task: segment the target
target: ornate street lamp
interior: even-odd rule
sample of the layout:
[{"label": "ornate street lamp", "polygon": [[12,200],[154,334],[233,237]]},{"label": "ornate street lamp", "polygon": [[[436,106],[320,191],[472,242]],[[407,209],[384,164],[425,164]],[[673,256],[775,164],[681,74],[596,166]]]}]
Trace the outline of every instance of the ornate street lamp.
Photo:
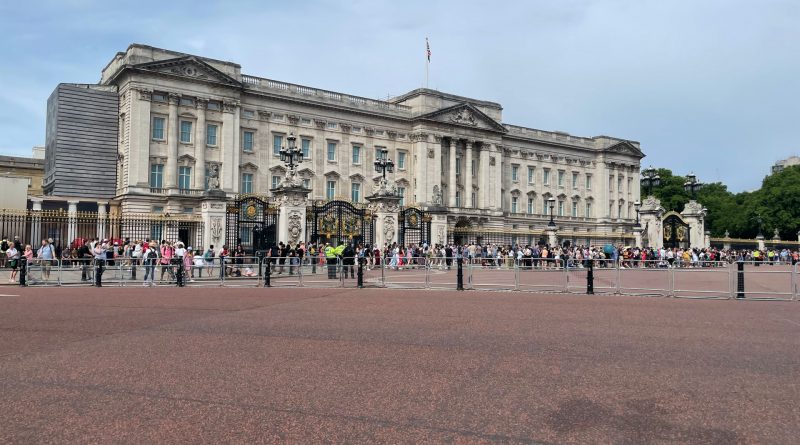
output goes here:
[{"label": "ornate street lamp", "polygon": [[651,166],[641,172],[642,175],[641,184],[645,187],[647,196],[650,196],[653,188],[656,188],[660,186],[660,177],[656,169]]},{"label": "ornate street lamp", "polygon": [[556,199],[553,197],[551,197],[547,199],[547,200],[550,212],[550,220],[548,224],[548,228],[553,230],[556,226],[554,220],[554,211]]},{"label": "ornate street lamp", "polygon": [[376,172],[381,173],[384,181],[386,181],[386,172],[393,172],[395,163],[392,160],[388,158],[388,150],[383,149],[379,158],[375,160],[374,164]]},{"label": "ornate street lamp", "polygon": [[696,192],[704,185],[698,181],[696,175],[692,173],[686,176],[686,181],[684,184],[684,188],[686,192],[691,194],[692,200],[696,199]]},{"label": "ornate street lamp", "polygon": [[291,132],[287,138],[288,147],[282,147],[280,150],[280,160],[285,163],[288,168],[291,177],[295,176],[297,168],[302,161],[303,157],[302,149],[296,146],[296,138]]},{"label": "ornate street lamp", "polygon": [[635,227],[639,227],[640,225],[639,215],[640,211],[641,203],[640,201],[635,201],[634,204],[635,212],[636,214]]}]

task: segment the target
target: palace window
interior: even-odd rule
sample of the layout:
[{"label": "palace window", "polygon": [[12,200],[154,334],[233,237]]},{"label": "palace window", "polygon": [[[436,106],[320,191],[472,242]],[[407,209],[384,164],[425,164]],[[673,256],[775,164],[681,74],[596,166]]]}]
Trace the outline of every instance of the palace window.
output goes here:
[{"label": "palace window", "polygon": [[578,176],[579,178],[578,172],[572,172],[572,186],[573,190],[577,190],[578,188]]},{"label": "palace window", "polygon": [[592,175],[590,174],[586,174],[585,176],[586,186],[586,190],[591,190],[592,188]]},{"label": "palace window", "polygon": [[397,167],[402,170],[406,168],[406,153],[402,151],[398,151],[398,160]]},{"label": "palace window", "polygon": [[152,124],[152,139],[157,140],[164,140],[165,138],[164,136],[165,118],[161,117],[154,117]]},{"label": "palace window", "polygon": [[519,166],[517,165],[512,165],[511,173],[512,179],[512,181],[518,181],[518,176]]},{"label": "palace window", "polygon": [[472,192],[471,195],[471,206],[472,208],[476,208],[477,206],[477,197],[475,192]]},{"label": "palace window", "polygon": [[336,194],[336,182],[332,180],[328,180],[327,182],[326,191],[326,198],[329,200],[333,200]]},{"label": "palace window", "polygon": [[243,173],[241,176],[241,193],[253,193],[253,173]]},{"label": "palace window", "polygon": [[243,131],[242,146],[243,151],[248,152],[252,152],[254,145],[254,132],[250,131]]},{"label": "palace window", "polygon": [[244,110],[243,113],[243,117],[250,119],[254,118],[255,114],[256,113],[252,110]]},{"label": "palace window", "polygon": [[[461,205],[461,193],[460,191],[456,191],[455,200],[455,207],[460,207]],[[455,187],[455,184],[453,184],[453,187]]]},{"label": "palace window", "polygon": [[592,215],[592,203],[590,202],[586,202],[585,209],[585,217],[590,218]]},{"label": "palace window", "polygon": [[352,148],[352,163],[356,165],[360,164],[361,162],[360,156],[361,152],[361,147],[357,145],[353,145]]},{"label": "palace window", "polygon": [[276,156],[280,156],[280,151],[282,147],[283,141],[283,135],[279,135],[275,134],[277,135],[273,135],[273,154]]},{"label": "palace window", "polygon": [[221,105],[219,101],[208,101],[207,107],[209,111],[210,110],[217,111],[221,109]]},{"label": "palace window", "polygon": [[206,142],[208,146],[216,146],[217,144],[217,132],[218,126],[216,125],[211,124],[207,125],[207,138],[206,136],[207,141]]},{"label": "palace window", "polygon": [[609,192],[612,192],[613,190],[613,186],[614,176],[612,175],[609,176],[608,186]]},{"label": "palace window", "polygon": [[183,106],[194,106],[194,98],[182,97],[180,99],[180,105]]},{"label": "palace window", "polygon": [[384,154],[385,147],[380,147],[376,146],[375,149],[375,158],[376,160],[384,158],[388,156],[388,152],[387,150]]},{"label": "palace window", "polygon": [[456,166],[455,171],[456,175],[460,175],[461,171],[461,158],[457,158],[456,161],[455,168]]},{"label": "palace window", "polygon": [[406,188],[404,187],[397,187],[397,191],[398,195],[400,198],[399,205],[404,205],[405,203]]},{"label": "palace window", "polygon": [[281,180],[281,176],[279,175],[273,175],[271,178],[271,188],[277,188],[280,184]]},{"label": "palace window", "polygon": [[302,182],[304,188],[309,189],[311,188],[311,184],[310,179],[306,178],[307,179],[303,179]]},{"label": "palace window", "polygon": [[312,140],[303,138],[302,140],[301,138],[301,147],[304,159],[310,159],[310,149],[311,141]]},{"label": "palace window", "polygon": [[557,202],[558,216],[564,216],[564,201],[560,200]]},{"label": "palace window", "polygon": [[617,181],[617,188],[618,192],[622,193],[623,191],[623,178],[622,176],[618,176]]},{"label": "palace window", "polygon": [[476,174],[476,170],[477,164],[475,159],[471,160],[471,176],[475,176]]},{"label": "palace window", "polygon": [[564,185],[564,180],[565,172],[562,170],[558,170],[557,179],[557,184],[559,187],[563,187]]},{"label": "palace window", "polygon": [[330,161],[335,161],[336,159],[336,154],[337,144],[334,142],[328,142],[327,147],[327,160]]},{"label": "palace window", "polygon": [[572,204],[572,215],[573,217],[577,217],[578,215],[578,204],[575,200]]},{"label": "palace window", "polygon": [[354,202],[360,202],[360,188],[361,184],[354,181],[351,185],[351,201]]},{"label": "palace window", "polygon": [[337,124],[333,122],[328,122],[327,124],[327,128],[330,129],[335,129],[337,128]]},{"label": "palace window", "polygon": [[179,168],[178,185],[179,189],[183,189],[185,190],[191,188],[191,167],[187,166],[180,166]]},{"label": "palace window", "polygon": [[550,169],[546,168],[544,169],[543,170],[543,183],[545,186],[549,186],[550,173]]},{"label": "palace window", "polygon": [[155,93],[155,91],[152,95],[152,100],[158,102],[167,102],[167,94],[165,93]]},{"label": "palace window", "polygon": [[164,168],[163,164],[151,164],[150,181],[150,187],[157,188],[163,188],[163,168]]},{"label": "palace window", "polygon": [[534,198],[530,197],[529,196],[527,203],[527,213],[529,214],[533,214],[534,212],[535,205]]},{"label": "palace window", "polygon": [[632,179],[634,178],[628,177],[627,180],[627,193],[630,195],[632,192]]},{"label": "palace window", "polygon": [[512,196],[511,199],[511,213],[517,213],[518,209],[518,197],[516,196]]},{"label": "palace window", "polygon": [[[534,184],[535,167],[531,166],[529,166],[527,170],[528,170],[528,183],[530,184]],[[531,213],[533,212],[528,212]]]},{"label": "palace window", "polygon": [[186,121],[180,121],[180,142],[185,143],[190,143],[192,140],[192,122]]}]

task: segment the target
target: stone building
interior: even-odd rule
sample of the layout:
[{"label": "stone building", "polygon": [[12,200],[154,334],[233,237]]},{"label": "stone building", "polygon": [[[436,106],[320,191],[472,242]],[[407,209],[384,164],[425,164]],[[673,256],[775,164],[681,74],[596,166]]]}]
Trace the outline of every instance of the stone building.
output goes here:
[{"label": "stone building", "polygon": [[314,199],[344,199],[360,203],[375,190],[380,176],[372,165],[383,149],[397,165],[391,176],[405,205],[445,207],[449,233],[460,230],[471,241],[491,241],[496,236],[525,243],[540,237],[550,218],[548,201],[551,197],[560,239],[578,243],[633,240],[634,204],[639,198],[639,165],[643,155],[638,142],[607,136],[583,137],[504,123],[501,104],[421,88],[386,101],[371,99],[243,74],[239,64],[135,44],[116,55],[102,71],[100,85],[115,87],[119,102],[116,195],[123,212],[196,213],[212,167],[219,170],[221,189],[230,197],[244,193],[267,195],[283,179],[286,170],[278,155],[288,135],[294,134],[306,157],[298,172]]},{"label": "stone building", "polygon": [[30,196],[40,196],[42,192],[42,185],[44,174],[44,154],[41,147],[33,147],[33,157],[27,157],[0,155],[0,190],[4,191],[0,197],[0,209],[27,209],[27,201]]}]

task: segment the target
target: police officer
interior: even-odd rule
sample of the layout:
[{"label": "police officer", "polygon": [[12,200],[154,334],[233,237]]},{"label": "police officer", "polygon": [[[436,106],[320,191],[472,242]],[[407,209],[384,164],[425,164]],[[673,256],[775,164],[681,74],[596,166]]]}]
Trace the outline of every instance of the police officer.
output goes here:
[{"label": "police officer", "polygon": [[328,279],[336,279],[336,271],[337,259],[335,250],[328,242],[325,245],[324,253],[326,260],[328,271]]}]

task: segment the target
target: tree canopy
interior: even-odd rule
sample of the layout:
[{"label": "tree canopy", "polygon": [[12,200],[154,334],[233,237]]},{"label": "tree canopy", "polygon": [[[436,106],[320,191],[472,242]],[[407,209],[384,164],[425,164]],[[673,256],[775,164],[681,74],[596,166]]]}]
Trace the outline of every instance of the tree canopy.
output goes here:
[{"label": "tree canopy", "polygon": [[[706,227],[714,237],[722,237],[727,229],[733,238],[753,238],[759,233],[759,218],[764,237],[771,238],[776,227],[782,239],[796,239],[800,224],[800,166],[790,166],[779,172],[766,177],[763,181],[760,189],[750,192],[732,193],[720,182],[706,184],[697,192],[696,200],[709,210],[706,219]],[[686,180],[685,176],[675,176],[671,170],[662,168],[657,170],[661,180],[661,186],[653,189],[652,194],[661,201],[663,208],[681,212],[691,195],[685,191],[683,185]],[[647,190],[642,186],[642,197]]]}]

